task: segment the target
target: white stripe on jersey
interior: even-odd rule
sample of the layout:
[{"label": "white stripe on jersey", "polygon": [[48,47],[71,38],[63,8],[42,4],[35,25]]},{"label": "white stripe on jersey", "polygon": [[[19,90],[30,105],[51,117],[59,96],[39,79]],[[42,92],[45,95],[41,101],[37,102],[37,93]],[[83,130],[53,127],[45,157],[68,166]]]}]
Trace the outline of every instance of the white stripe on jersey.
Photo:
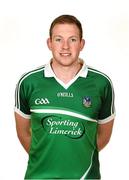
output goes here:
[{"label": "white stripe on jersey", "polygon": [[19,83],[17,85],[15,94],[16,104],[15,106],[19,109],[20,109],[20,92],[19,94],[20,90],[20,86],[23,80],[29,76],[30,75],[40,71],[43,71],[44,67],[45,66],[43,66],[38,68],[34,70],[33,70],[28,73],[23,74],[19,81]]},{"label": "white stripe on jersey", "polygon": [[114,110],[115,112],[114,107],[114,90],[112,82],[109,77],[105,74],[101,72],[96,70],[89,67],[88,66],[88,70],[92,72],[94,72],[103,76],[110,82],[112,89],[112,97],[111,110],[111,114],[114,114]]},{"label": "white stripe on jersey", "polygon": [[75,117],[89,121],[93,122],[97,122],[97,120],[90,118],[81,114],[80,114],[73,112],[64,110],[54,109],[32,109],[29,111],[36,113],[50,113],[48,114],[52,113],[57,114],[62,114],[71,116]]},{"label": "white stripe on jersey", "polygon": [[91,161],[90,165],[87,170],[81,178],[80,180],[84,180],[86,177],[92,166],[93,161],[94,149],[91,156]]}]

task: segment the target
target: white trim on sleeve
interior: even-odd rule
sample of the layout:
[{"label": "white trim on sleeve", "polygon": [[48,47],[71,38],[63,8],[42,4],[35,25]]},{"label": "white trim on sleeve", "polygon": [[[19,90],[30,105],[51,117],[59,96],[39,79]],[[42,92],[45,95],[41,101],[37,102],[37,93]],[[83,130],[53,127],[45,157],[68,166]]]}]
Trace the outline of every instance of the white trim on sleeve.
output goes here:
[{"label": "white trim on sleeve", "polygon": [[17,108],[15,106],[14,111],[20,115],[24,118],[26,119],[30,119],[30,115],[25,114]]},{"label": "white trim on sleeve", "polygon": [[100,120],[98,120],[98,124],[103,124],[107,123],[111,121],[115,118],[115,114],[112,114],[112,115],[104,119]]}]

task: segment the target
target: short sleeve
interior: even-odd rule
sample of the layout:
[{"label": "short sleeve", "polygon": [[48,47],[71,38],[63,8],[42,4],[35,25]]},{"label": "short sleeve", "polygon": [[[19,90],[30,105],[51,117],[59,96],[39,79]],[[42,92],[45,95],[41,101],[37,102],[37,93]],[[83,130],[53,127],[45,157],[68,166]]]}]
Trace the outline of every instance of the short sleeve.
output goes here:
[{"label": "short sleeve", "polygon": [[110,79],[108,81],[107,79],[105,85],[103,89],[102,103],[101,110],[100,110],[98,123],[101,124],[107,123],[108,122],[114,119],[115,115],[114,99],[114,90],[113,85]]},{"label": "short sleeve", "polygon": [[15,94],[15,112],[16,112],[22,116],[23,117],[29,119],[30,117],[30,109],[28,99],[27,90],[27,86],[25,82],[24,81],[20,80],[16,87]]}]

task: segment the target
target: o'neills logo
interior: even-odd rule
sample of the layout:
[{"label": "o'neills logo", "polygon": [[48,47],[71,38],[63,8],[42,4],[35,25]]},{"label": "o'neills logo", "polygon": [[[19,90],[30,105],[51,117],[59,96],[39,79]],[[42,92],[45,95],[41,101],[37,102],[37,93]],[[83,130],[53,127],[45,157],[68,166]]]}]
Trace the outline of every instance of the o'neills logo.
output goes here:
[{"label": "o'neills logo", "polygon": [[82,136],[83,135],[85,130],[84,125],[80,122],[75,121],[75,122],[68,119],[62,119],[61,117],[55,116],[46,116],[48,117],[44,117],[41,122],[43,127],[47,132],[48,133],[52,135],[64,135],[71,138],[78,138]]},{"label": "o'neills logo", "polygon": [[57,95],[57,97],[61,97],[72,98],[74,97],[73,93],[67,92],[58,92]]}]

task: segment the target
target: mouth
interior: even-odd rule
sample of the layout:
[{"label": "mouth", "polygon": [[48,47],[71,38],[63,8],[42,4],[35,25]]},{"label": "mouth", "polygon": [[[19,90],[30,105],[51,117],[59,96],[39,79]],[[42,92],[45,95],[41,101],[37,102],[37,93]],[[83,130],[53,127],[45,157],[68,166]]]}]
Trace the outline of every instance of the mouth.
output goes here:
[{"label": "mouth", "polygon": [[60,55],[66,57],[71,56],[71,53],[60,53]]}]

